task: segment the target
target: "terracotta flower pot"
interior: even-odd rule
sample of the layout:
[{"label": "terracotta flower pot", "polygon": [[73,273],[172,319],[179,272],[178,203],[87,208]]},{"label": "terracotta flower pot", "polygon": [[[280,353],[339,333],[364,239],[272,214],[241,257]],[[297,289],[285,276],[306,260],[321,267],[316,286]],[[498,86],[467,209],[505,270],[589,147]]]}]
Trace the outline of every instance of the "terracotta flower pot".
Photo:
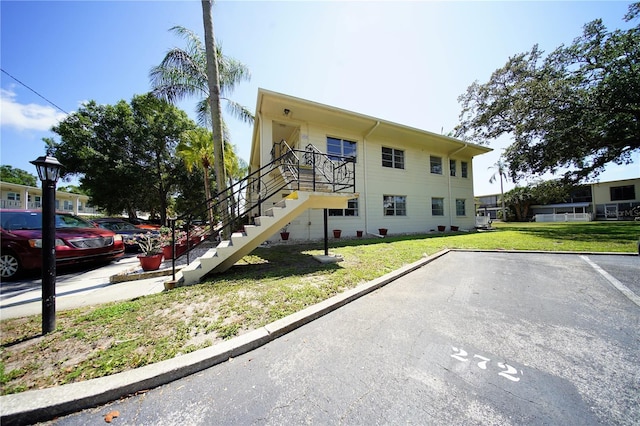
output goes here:
[{"label": "terracotta flower pot", "polygon": [[444,232],[446,228],[446,226],[440,226],[439,224],[438,229],[439,232]]},{"label": "terracotta flower pot", "polygon": [[363,235],[363,231],[361,230],[357,230],[356,233],[357,233],[357,237],[362,237]]},{"label": "terracotta flower pot", "polygon": [[378,230],[380,235],[385,236],[387,235],[388,229],[386,228],[379,228]]},{"label": "terracotta flower pot", "polygon": [[289,232],[281,232],[280,235],[281,235],[281,239],[284,240],[288,240],[289,236]]},{"label": "terracotta flower pot", "polygon": [[341,230],[333,230],[334,239],[335,238],[340,238],[341,236]]},{"label": "terracotta flower pot", "polygon": [[451,231],[458,231],[459,229],[459,227],[457,226],[451,226]]},{"label": "terracotta flower pot", "polygon": [[139,255],[138,258],[140,262],[141,266],[144,271],[151,271],[158,270],[162,262],[163,258],[163,254],[157,254],[155,255]]}]

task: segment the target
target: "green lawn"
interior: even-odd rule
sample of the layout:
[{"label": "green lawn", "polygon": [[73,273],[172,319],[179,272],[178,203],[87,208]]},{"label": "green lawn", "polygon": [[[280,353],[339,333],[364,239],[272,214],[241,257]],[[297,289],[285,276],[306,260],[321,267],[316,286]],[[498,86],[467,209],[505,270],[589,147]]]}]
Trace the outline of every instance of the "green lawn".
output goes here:
[{"label": "green lawn", "polygon": [[6,394],[95,378],[156,362],[211,345],[262,326],[410,263],[446,248],[473,249],[568,251],[637,253],[637,243],[640,236],[640,222],[593,222],[552,224],[518,223],[495,224],[495,231],[465,233],[417,235],[367,239],[332,240],[330,252],[343,256],[344,262],[326,265],[314,261],[311,255],[323,253],[322,243],[299,245],[289,244],[257,249],[228,271],[202,284],[131,300],[57,313],[57,330],[41,337],[41,316],[0,321],[1,339],[0,385],[2,394]]}]

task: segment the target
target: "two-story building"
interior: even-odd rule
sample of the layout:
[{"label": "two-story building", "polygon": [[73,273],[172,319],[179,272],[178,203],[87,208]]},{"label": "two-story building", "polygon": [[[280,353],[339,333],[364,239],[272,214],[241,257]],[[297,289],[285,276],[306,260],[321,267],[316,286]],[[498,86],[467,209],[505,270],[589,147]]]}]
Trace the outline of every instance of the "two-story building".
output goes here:
[{"label": "two-story building", "polygon": [[[532,205],[530,209],[530,219],[540,222],[608,220],[640,220],[640,178],[583,184],[572,190],[566,202],[562,203],[542,205]],[[498,212],[501,208],[501,194],[490,194],[477,197],[477,208],[478,214],[489,216],[493,219],[498,218]]]},{"label": "two-story building", "polygon": [[[21,209],[26,210],[37,209],[41,209],[42,192],[41,188],[11,183],[5,182],[0,182],[0,208],[7,209]],[[62,191],[56,191],[56,211],[63,212],[72,213],[79,216],[86,215],[93,215],[98,213],[94,208],[89,205],[89,197],[85,195],[70,193]]]},{"label": "two-story building", "polygon": [[[355,192],[359,195],[350,200],[345,209],[328,209],[329,229],[341,229],[343,236],[355,236],[359,230],[365,234],[378,234],[381,228],[387,229],[389,234],[425,233],[443,227],[473,228],[475,224],[473,180],[473,158],[492,149],[452,138],[350,111],[270,91],[259,88],[250,160],[250,172],[261,169],[274,160],[283,144],[295,150],[310,150],[353,161],[355,169]],[[293,240],[314,240],[323,238],[323,209],[313,208],[304,212],[291,221],[287,227]],[[269,200],[273,204],[292,193],[291,189],[285,188]]]}]

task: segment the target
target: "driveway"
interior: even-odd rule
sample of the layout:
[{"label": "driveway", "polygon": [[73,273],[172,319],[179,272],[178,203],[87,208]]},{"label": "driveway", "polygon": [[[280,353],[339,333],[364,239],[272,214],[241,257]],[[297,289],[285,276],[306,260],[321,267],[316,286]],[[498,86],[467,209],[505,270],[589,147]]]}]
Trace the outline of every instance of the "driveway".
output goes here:
[{"label": "driveway", "polygon": [[114,424],[158,425],[189,424],[502,424],[640,424],[640,306],[612,283],[607,274],[627,289],[637,289],[640,261],[638,257],[452,252],[392,283],[249,353],[169,384],[132,397],[57,419],[53,424],[66,425],[98,424],[112,409],[120,412]]}]

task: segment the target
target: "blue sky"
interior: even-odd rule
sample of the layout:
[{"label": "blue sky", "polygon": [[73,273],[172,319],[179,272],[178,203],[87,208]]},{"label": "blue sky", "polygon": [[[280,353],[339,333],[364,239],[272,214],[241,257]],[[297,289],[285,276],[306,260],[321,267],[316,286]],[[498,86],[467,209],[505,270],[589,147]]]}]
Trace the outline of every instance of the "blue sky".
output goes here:
[{"label": "blue sky", "polygon": [[[214,6],[215,33],[226,54],[244,62],[252,72],[252,81],[240,84],[231,98],[254,110],[259,87],[438,133],[451,131],[457,123],[460,109],[457,99],[474,80],[486,83],[492,71],[502,66],[509,56],[529,50],[536,42],[547,52],[581,34],[583,24],[600,17],[609,29],[629,27],[622,19],[630,2],[444,2],[284,1],[218,1]],[[197,1],[0,1],[1,32],[1,68],[69,113],[88,99],[109,105],[149,91],[148,71],[160,62],[168,48],[185,44],[167,30],[179,24],[203,35],[201,4]],[[1,96],[0,163],[36,173],[29,161],[45,153],[42,137],[58,137],[49,130],[64,114],[2,72],[0,76]],[[491,142],[494,152],[474,159],[474,185],[476,195],[499,192],[499,183],[489,184],[491,169],[508,140]],[[238,154],[248,161],[252,127],[226,116]],[[640,156],[636,152],[634,165],[608,167],[600,181],[640,177]],[[194,100],[179,105],[195,120]]]}]

